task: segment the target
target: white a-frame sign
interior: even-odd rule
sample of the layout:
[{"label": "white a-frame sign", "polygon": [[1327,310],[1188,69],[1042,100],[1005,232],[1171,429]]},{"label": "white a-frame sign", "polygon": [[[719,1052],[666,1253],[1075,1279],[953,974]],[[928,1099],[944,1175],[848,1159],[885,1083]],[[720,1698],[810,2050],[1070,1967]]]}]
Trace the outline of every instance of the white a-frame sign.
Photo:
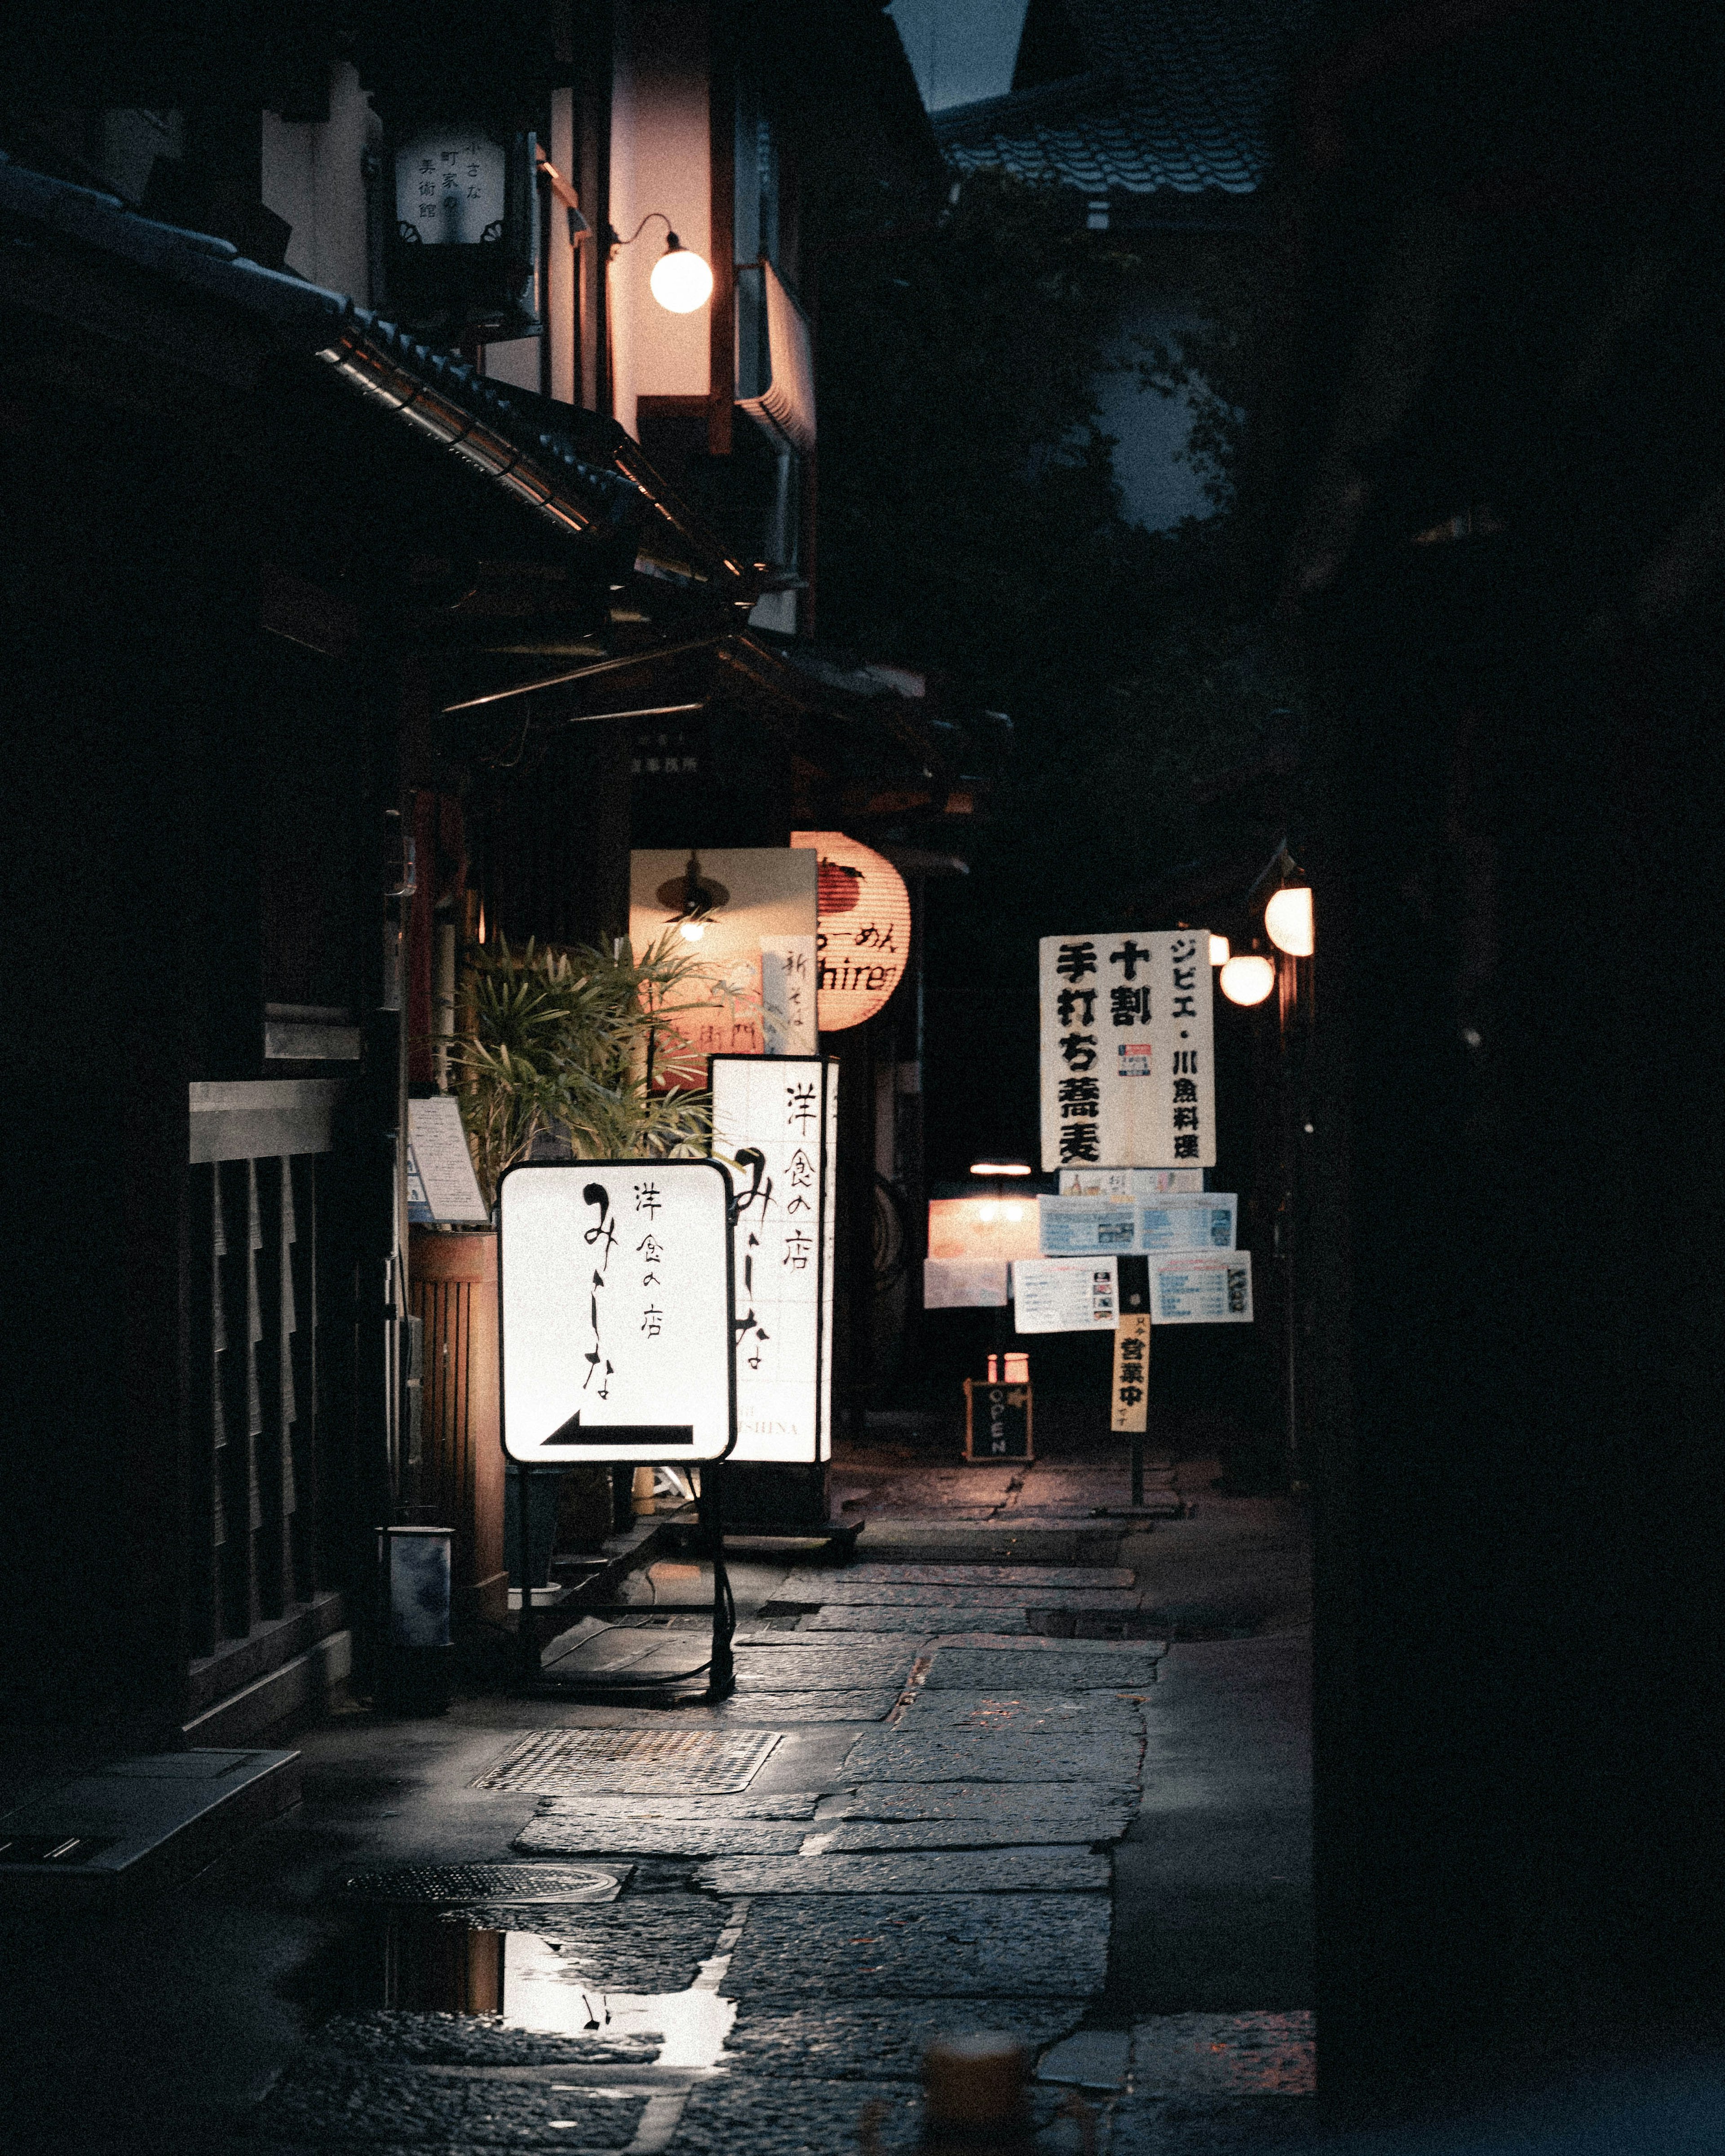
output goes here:
[{"label": "white a-frame sign", "polygon": [[738,1462],[819,1464],[831,1454],[831,1363],[837,1060],[810,1056],[744,1057],[720,1055],[711,1058],[715,1152],[735,1165],[737,1441],[731,1457]]},{"label": "white a-frame sign", "polygon": [[509,1458],[526,1466],[718,1460],[732,1450],[736,1429],[730,1176],[717,1161],[632,1160],[520,1166],[503,1176],[498,1204],[503,1444]]}]

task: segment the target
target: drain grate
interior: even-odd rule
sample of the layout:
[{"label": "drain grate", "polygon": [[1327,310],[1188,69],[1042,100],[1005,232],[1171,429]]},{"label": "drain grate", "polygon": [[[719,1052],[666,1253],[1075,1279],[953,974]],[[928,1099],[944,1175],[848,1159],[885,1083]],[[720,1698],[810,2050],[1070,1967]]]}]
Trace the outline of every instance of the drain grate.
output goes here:
[{"label": "drain grate", "polygon": [[563,1729],[531,1732],[519,1739],[473,1783],[475,1789],[555,1795],[594,1794],[648,1794],[743,1790],[780,1739],[780,1733]]},{"label": "drain grate", "polygon": [[346,1894],[367,1901],[413,1904],[488,1903],[603,1902],[616,1899],[623,1881],[618,1872],[590,1866],[504,1863],[410,1868],[352,1877],[343,1882]]}]

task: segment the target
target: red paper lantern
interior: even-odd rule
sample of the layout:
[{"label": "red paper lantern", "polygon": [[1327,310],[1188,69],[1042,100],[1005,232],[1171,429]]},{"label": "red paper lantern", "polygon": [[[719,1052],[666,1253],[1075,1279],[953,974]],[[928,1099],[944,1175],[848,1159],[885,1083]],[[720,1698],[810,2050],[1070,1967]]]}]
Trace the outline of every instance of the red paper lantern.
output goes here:
[{"label": "red paper lantern", "polygon": [[864,1023],[885,1007],[903,976],[909,954],[911,920],[909,894],[899,872],[882,855],[839,832],[792,833],[791,847],[818,851],[818,1025],[823,1034]]}]

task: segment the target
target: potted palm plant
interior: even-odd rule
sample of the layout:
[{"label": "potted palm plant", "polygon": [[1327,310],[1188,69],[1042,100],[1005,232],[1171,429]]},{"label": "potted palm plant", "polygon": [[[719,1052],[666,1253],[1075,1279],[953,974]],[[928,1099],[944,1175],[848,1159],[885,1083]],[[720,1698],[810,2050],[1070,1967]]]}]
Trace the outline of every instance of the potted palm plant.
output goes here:
[{"label": "potted palm plant", "polygon": [[[696,957],[669,936],[636,958],[624,942],[612,951],[510,944],[501,937],[468,950],[458,996],[458,1034],[444,1045],[482,1195],[493,1214],[502,1174],[542,1147],[578,1158],[662,1158],[706,1153],[711,1136],[710,1096],[697,1086],[705,1072],[671,1022],[705,998],[688,992],[701,971]],[[453,1523],[454,1608],[458,1615],[500,1624],[507,1617],[506,1501],[510,1486],[500,1446],[495,1229],[451,1233],[416,1229],[410,1240],[411,1306],[424,1324],[424,1467],[418,1497]],[[556,1529],[555,1492],[547,1489],[543,1516],[531,1522],[533,1578],[545,1578]]]}]

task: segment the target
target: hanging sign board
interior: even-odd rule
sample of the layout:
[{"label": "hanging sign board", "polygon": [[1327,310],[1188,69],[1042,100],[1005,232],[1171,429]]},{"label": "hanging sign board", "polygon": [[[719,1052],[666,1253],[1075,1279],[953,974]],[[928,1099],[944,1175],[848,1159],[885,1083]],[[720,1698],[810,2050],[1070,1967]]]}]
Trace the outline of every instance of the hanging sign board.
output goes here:
[{"label": "hanging sign board", "polygon": [[523,1165],[505,1173],[498,1197],[503,1445],[509,1457],[525,1465],[716,1460],[730,1452],[736,1431],[730,1177],[716,1161],[636,1160]]},{"label": "hanging sign board", "polygon": [[1224,1322],[1249,1323],[1253,1322],[1250,1252],[1235,1251],[1214,1255],[1194,1251],[1153,1255],[1148,1260],[1152,1288],[1152,1317],[1155,1325]]},{"label": "hanging sign board", "polygon": [[1015,1260],[1012,1268],[1015,1331],[1019,1333],[1114,1330],[1118,1308],[1116,1260],[1111,1258],[1045,1258]]},{"label": "hanging sign board", "polygon": [[716,1055],[711,1061],[714,1152],[734,1165],[733,1270],[736,1286],[737,1440],[730,1457],[739,1462],[818,1463],[831,1456],[831,1386],[837,1062],[815,1056],[761,1058]]},{"label": "hanging sign board", "polygon": [[1143,1435],[1147,1428],[1147,1388],[1151,1323],[1148,1312],[1122,1314],[1115,1336],[1110,1429],[1116,1434]]},{"label": "hanging sign board", "polygon": [[1106,1197],[1117,1199],[1143,1199],[1170,1192],[1202,1192],[1206,1183],[1203,1168],[1067,1168],[1060,1173],[1060,1195],[1065,1196]]},{"label": "hanging sign board", "polygon": [[414,1224],[481,1224],[489,1221],[461,1122],[459,1101],[454,1096],[443,1095],[408,1101],[408,1219]]},{"label": "hanging sign board", "polygon": [[818,1050],[816,1000],[817,940],[814,933],[794,936],[762,937],[761,942],[762,1025],[765,1053],[770,1056],[813,1055]]},{"label": "hanging sign board", "polygon": [[1048,937],[1039,944],[1043,1168],[1208,1166],[1216,1161],[1212,1056],[1212,980],[1206,930]]}]

